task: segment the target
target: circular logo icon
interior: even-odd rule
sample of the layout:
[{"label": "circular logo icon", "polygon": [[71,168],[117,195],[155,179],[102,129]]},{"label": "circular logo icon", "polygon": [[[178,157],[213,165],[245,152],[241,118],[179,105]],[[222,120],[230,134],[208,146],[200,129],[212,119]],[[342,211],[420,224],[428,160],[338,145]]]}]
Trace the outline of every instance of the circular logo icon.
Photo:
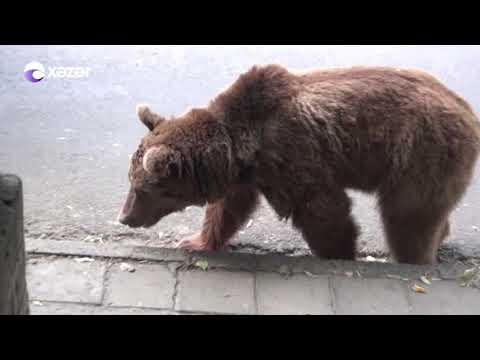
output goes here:
[{"label": "circular logo icon", "polygon": [[43,65],[37,62],[30,62],[25,66],[24,73],[25,78],[29,81],[35,83],[41,81],[45,76],[45,69]]}]

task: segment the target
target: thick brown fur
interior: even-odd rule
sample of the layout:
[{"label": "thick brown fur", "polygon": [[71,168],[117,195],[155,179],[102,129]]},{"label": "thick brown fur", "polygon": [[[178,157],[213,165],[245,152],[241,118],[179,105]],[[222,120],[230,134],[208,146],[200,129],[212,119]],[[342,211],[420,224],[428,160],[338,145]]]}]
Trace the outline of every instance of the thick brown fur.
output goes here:
[{"label": "thick brown fur", "polygon": [[[394,259],[400,262],[421,264],[434,263],[440,243],[449,233],[449,215],[465,192],[471,180],[480,147],[480,132],[477,118],[467,103],[432,76],[420,71],[377,67],[358,67],[317,71],[295,74],[277,65],[252,68],[203,109],[195,109],[176,119],[166,120],[143,107],[138,112],[140,118],[152,131],[144,138],[133,158],[130,172],[131,190],[119,221],[132,226],[151,226],[164,216],[187,206],[208,204],[203,229],[198,235],[184,240],[182,246],[193,249],[217,250],[223,247],[255,209],[259,194],[263,194],[281,218],[288,219],[300,230],[314,254],[325,258],[350,259],[355,258],[355,243],[359,230],[351,214],[351,201],[344,190],[351,189],[376,194],[389,246]],[[143,160],[145,153],[151,149],[150,154]]]}]

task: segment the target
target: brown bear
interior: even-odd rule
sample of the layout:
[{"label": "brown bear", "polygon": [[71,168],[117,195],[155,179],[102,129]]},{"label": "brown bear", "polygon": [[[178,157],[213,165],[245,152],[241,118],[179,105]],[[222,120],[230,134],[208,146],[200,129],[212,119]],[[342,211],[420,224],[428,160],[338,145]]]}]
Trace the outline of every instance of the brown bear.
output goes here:
[{"label": "brown bear", "polygon": [[208,204],[201,232],[180,242],[179,247],[196,250],[221,250],[255,209],[259,195],[263,194],[281,219],[291,218],[293,226],[299,229],[314,255],[330,259],[355,259],[355,243],[359,230],[351,214],[351,201],[344,190],[353,189],[376,195],[391,255],[398,262],[418,264],[435,264],[439,245],[449,233],[449,215],[465,192],[471,180],[480,147],[480,129],[478,120],[468,103],[429,74],[420,71],[382,67],[355,67],[294,73],[278,65],[252,67],[204,108],[193,109],[174,119],[167,120],[144,105],[137,107],[138,117],[150,130],[131,159],[129,174],[131,187],[118,221],[131,227],[152,226],[165,216],[188,206]]}]

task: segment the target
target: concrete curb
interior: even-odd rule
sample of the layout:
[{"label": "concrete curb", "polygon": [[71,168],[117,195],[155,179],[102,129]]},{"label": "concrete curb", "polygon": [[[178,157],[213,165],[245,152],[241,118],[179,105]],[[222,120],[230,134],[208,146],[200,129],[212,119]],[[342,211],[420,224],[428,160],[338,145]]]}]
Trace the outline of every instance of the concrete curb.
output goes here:
[{"label": "concrete curb", "polygon": [[472,264],[457,261],[442,263],[435,266],[425,266],[363,261],[337,261],[323,260],[309,256],[288,256],[275,254],[259,255],[226,252],[210,253],[190,253],[182,250],[153,247],[133,246],[121,246],[109,244],[88,243],[73,241],[34,239],[27,239],[26,250],[29,255],[46,255],[96,257],[101,258],[151,261],[163,263],[176,263],[178,267],[194,267],[197,262],[201,260],[206,261],[210,269],[222,269],[234,271],[253,271],[272,272],[287,276],[299,273],[317,275],[346,275],[353,278],[359,277],[364,278],[416,279],[425,274],[445,280],[459,279]]}]

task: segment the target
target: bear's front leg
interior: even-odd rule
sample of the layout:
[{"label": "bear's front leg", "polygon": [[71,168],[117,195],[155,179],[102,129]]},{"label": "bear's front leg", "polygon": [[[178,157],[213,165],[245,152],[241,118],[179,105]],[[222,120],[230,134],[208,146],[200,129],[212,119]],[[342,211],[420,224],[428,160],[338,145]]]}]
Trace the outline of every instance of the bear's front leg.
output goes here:
[{"label": "bear's front leg", "polygon": [[238,184],[231,187],[227,192],[226,196],[220,200],[207,206],[206,212],[201,232],[183,239],[178,243],[177,247],[189,250],[198,251],[215,251],[223,249],[229,240],[245,222],[258,204],[258,190],[252,185]]},{"label": "bear's front leg", "polygon": [[354,260],[355,256],[356,240],[359,232],[351,214],[351,201],[347,194],[342,190],[332,190],[327,192],[323,192],[310,197],[303,205],[297,208],[293,215],[293,225],[300,229],[313,254],[319,257],[330,259]]}]

